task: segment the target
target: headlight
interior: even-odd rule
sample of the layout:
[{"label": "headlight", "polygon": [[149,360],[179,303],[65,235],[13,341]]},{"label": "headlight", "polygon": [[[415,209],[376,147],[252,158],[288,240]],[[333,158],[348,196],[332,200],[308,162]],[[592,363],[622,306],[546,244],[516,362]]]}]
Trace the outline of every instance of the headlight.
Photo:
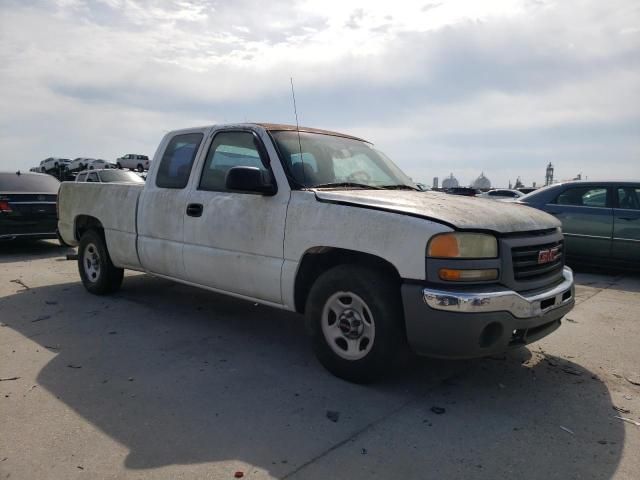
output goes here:
[{"label": "headlight", "polygon": [[457,232],[455,233],[447,233],[435,235],[429,242],[427,248],[427,256],[437,258],[496,258],[498,254],[497,238],[488,234],[465,232]]}]

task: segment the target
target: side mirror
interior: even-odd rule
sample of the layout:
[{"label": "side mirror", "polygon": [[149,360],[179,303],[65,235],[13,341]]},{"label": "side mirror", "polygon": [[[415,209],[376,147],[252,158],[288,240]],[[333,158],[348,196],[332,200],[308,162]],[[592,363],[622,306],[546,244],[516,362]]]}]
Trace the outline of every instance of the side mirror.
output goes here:
[{"label": "side mirror", "polygon": [[242,166],[238,166],[230,169],[227,173],[225,183],[226,190],[233,190],[245,192],[253,192],[265,195],[274,195],[277,191],[276,186],[269,173],[262,170],[256,167]]}]

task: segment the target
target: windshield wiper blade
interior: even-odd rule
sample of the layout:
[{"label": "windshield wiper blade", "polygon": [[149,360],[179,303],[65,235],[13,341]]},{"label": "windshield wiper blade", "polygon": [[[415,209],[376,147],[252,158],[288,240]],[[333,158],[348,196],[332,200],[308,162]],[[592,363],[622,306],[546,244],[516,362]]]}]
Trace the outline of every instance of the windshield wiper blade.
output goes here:
[{"label": "windshield wiper blade", "polygon": [[354,182],[335,182],[331,183],[327,183],[314,185],[307,188],[333,188],[348,187],[368,189],[381,189],[381,187],[365,184]]},{"label": "windshield wiper blade", "polygon": [[391,190],[407,190],[420,191],[419,189],[403,184],[399,184],[395,185],[383,185],[378,188],[384,189]]}]

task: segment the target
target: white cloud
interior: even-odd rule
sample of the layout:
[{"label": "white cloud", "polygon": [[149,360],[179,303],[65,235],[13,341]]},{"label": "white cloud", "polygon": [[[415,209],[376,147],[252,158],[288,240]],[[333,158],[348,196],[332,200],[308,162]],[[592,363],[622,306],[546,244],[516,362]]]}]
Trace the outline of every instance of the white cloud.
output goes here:
[{"label": "white cloud", "polygon": [[[61,0],[57,2],[5,3],[0,7],[0,86],[4,106],[0,121],[0,147],[12,161],[1,159],[0,168],[28,167],[49,155],[113,157],[131,149],[151,154],[164,130],[213,121],[290,120],[289,76],[294,75],[303,123],[355,132],[374,140],[414,176],[424,179],[447,174],[454,167],[461,172],[481,170],[501,184],[517,172],[532,177],[540,168],[537,162],[557,161],[560,151],[568,171],[580,169],[586,155],[596,175],[594,155],[609,152],[627,174],[638,176],[638,116],[640,69],[638,58],[640,11],[634,1],[502,1],[478,2],[474,0],[386,2],[306,0],[295,2],[256,2],[251,0],[223,3],[205,1],[103,0],[97,2]],[[582,137],[576,132],[589,130],[590,136]]]}]

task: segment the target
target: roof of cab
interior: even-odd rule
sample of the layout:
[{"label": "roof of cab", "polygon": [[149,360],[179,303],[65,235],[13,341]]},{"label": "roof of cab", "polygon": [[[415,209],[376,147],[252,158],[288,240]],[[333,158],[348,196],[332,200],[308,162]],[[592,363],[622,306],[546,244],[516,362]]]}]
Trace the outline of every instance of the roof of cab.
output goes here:
[{"label": "roof of cab", "polygon": [[338,132],[308,127],[285,124],[280,124],[260,122],[251,122],[249,123],[240,123],[218,124],[206,126],[186,128],[172,131],[167,134],[171,136],[178,134],[201,132],[212,128],[215,129],[224,128],[261,127],[268,131],[297,131],[309,133],[313,133],[341,137],[369,143],[373,143],[367,140],[351,135]]},{"label": "roof of cab", "polygon": [[284,124],[264,123],[256,123],[253,125],[257,125],[262,127],[269,131],[296,131],[312,133],[335,136],[343,137],[365,142],[372,143],[360,138],[355,136],[333,131],[307,127],[302,126],[298,127],[295,125]]}]

